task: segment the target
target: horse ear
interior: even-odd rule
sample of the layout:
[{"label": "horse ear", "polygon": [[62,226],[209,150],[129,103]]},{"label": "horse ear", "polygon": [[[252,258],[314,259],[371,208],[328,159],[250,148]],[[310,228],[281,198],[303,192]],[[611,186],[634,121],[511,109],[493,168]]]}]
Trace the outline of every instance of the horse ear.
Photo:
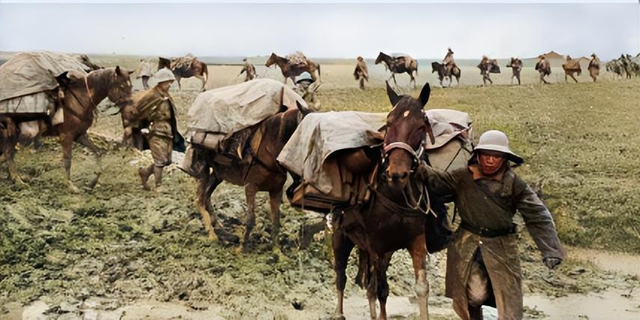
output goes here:
[{"label": "horse ear", "polygon": [[297,99],[296,101],[296,105],[298,109],[301,113],[304,117],[305,116],[312,112],[312,110],[303,106]]},{"label": "horse ear", "polygon": [[400,99],[400,98],[397,94],[391,87],[388,82],[387,80],[386,83],[386,88],[388,96],[393,107],[394,106],[395,106]]},{"label": "horse ear", "polygon": [[66,71],[55,77],[58,83],[63,86],[67,86],[69,84],[70,80],[68,77],[68,71]]},{"label": "horse ear", "polygon": [[116,74],[120,75],[122,74],[121,70],[119,66],[116,66],[115,71]]},{"label": "horse ear", "polygon": [[423,87],[422,89],[419,98],[420,103],[421,101],[422,108],[424,108],[429,100],[430,96],[430,91],[431,91],[429,83],[427,82]]}]

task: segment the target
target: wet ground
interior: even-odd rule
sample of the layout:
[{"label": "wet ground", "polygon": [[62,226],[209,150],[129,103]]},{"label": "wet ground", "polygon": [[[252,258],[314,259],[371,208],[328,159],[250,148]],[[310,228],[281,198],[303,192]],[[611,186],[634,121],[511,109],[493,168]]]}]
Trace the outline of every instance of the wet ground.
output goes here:
[{"label": "wet ground", "polygon": [[[84,192],[72,195],[62,182],[61,151],[55,140],[47,140],[41,150],[21,149],[17,155],[18,168],[30,187],[19,187],[0,176],[0,319],[328,319],[335,307],[334,276],[325,240],[319,237],[306,249],[300,251],[298,233],[302,225],[321,219],[318,214],[299,212],[283,204],[283,231],[277,242],[282,248],[282,255],[274,253],[266,195],[258,195],[258,222],[247,253],[237,253],[237,244],[209,242],[194,205],[195,181],[173,166],[167,169],[164,192],[147,192],[138,186],[137,167],[152,162],[149,154],[121,147],[113,141],[121,136],[120,116],[101,115],[91,133],[104,153],[101,181],[94,190],[85,187],[95,174],[93,158],[81,148],[74,148],[73,180]],[[515,134],[514,144],[532,164],[518,169],[528,181],[543,186],[564,242],[598,249],[568,248],[569,258],[555,271],[548,271],[525,231],[521,242],[527,319],[640,319],[640,279],[637,234],[637,204],[635,167],[623,160],[637,148],[636,142],[614,147],[621,156],[602,168],[595,159],[604,159],[609,153],[609,141],[620,138],[609,132],[581,132],[573,127],[562,133],[565,113],[575,117],[592,112],[602,120],[614,115],[586,108],[579,114],[570,109],[575,96],[547,108],[547,104],[561,99],[541,98],[538,93],[561,96],[563,86],[506,88],[468,88],[434,91],[432,107],[453,107],[473,113],[478,130],[501,125]],[[416,319],[417,307],[413,302],[413,272],[408,254],[402,250],[395,255],[389,272],[390,294],[388,310],[393,319]],[[334,89],[320,93],[325,108],[382,111],[389,109],[383,90]],[[222,184],[212,197],[215,208],[226,229],[240,235],[246,207],[243,189]],[[430,310],[434,319],[455,319],[448,299],[444,297],[444,254],[436,254],[430,260]],[[365,292],[352,283],[355,272],[355,255],[348,270],[345,310],[348,319],[368,319],[368,310]],[[180,129],[184,131],[186,110],[197,94],[198,80],[187,79],[183,91],[172,90],[179,107]],[[640,84],[632,81],[624,89],[606,82],[596,87],[631,101],[630,92]],[[509,99],[516,94],[529,106],[516,112]],[[610,120],[620,126],[637,123],[631,115]],[[603,105],[627,109],[627,105],[586,97]],[[565,87],[589,93],[588,83]],[[481,100],[490,95],[505,100],[504,104]],[[326,68],[329,81],[342,69]],[[235,75],[237,71],[228,67],[211,69],[222,72]],[[486,307],[486,319],[495,318],[495,310]],[[519,116],[518,127],[508,121]],[[580,145],[570,144],[580,136]],[[587,148],[589,155],[576,153]]]}]

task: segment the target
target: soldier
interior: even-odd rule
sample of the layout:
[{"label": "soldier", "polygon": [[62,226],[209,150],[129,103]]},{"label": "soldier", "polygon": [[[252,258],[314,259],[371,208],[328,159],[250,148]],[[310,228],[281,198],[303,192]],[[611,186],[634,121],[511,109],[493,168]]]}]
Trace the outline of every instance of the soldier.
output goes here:
[{"label": "soldier", "polygon": [[562,260],[564,253],[550,212],[532,189],[514,173],[509,163],[522,164],[523,160],[509,149],[507,136],[503,132],[491,130],[481,136],[467,167],[449,172],[441,172],[422,163],[419,168],[419,174],[428,184],[429,190],[441,196],[454,196],[461,222],[448,248],[446,280],[446,296],[452,298],[454,310],[461,319],[482,319],[482,305],[497,306],[499,319],[523,319],[523,310],[522,278],[517,243],[516,226],[512,220],[517,210],[522,216],[525,224],[543,257],[543,263],[550,269],[554,269]]},{"label": "soldier", "polygon": [[245,63],[244,66],[239,75],[241,75],[246,72],[245,77],[245,82],[248,81],[255,79],[257,77],[256,72],[254,65],[249,62],[248,62],[247,58],[244,58],[243,61]]},{"label": "soldier", "polygon": [[316,92],[320,86],[318,83],[316,83],[309,72],[304,72],[295,78],[296,88],[295,86],[294,91],[300,95],[305,101],[310,109],[315,110],[319,110],[321,104],[316,100],[315,95]]},{"label": "soldier", "polygon": [[447,75],[451,75],[454,67],[456,66],[454,59],[454,53],[451,48],[448,48],[448,52],[443,60],[443,64],[445,65],[445,74]]},{"label": "soldier", "polygon": [[359,81],[359,86],[361,90],[364,90],[364,84],[365,80],[368,81],[368,68],[366,63],[363,58],[364,57],[358,56],[357,59],[357,64],[355,68],[354,73],[355,80]]},{"label": "soldier", "polygon": [[177,130],[174,102],[168,92],[171,85],[175,80],[174,74],[169,70],[165,68],[156,73],[153,77],[157,83],[155,87],[144,92],[140,98],[136,101],[136,120],[137,124],[148,123],[148,127],[141,130],[145,136],[148,147],[151,151],[154,163],[146,168],[140,167],[139,172],[143,188],[147,190],[150,190],[147,184],[149,177],[153,174],[155,178],[156,191],[161,186],[163,169],[166,166],[171,164],[172,160],[172,150],[184,152],[185,148],[183,138]]}]

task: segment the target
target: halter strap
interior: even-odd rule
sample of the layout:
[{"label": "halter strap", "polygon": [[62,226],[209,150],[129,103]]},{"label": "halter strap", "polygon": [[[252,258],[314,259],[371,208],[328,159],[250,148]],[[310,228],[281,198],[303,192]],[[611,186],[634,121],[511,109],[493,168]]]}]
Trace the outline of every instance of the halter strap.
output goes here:
[{"label": "halter strap", "polygon": [[93,98],[90,88],[89,90],[88,82],[87,78],[89,77],[87,76],[84,77],[84,82],[87,93],[93,106],[95,107],[96,105],[93,99]]},{"label": "halter strap", "polygon": [[397,149],[402,149],[410,153],[414,159],[415,161],[419,162],[420,159],[424,150],[423,144],[421,142],[419,150],[417,153],[409,144],[402,142],[394,142],[384,146],[383,151],[385,158],[392,150]]}]

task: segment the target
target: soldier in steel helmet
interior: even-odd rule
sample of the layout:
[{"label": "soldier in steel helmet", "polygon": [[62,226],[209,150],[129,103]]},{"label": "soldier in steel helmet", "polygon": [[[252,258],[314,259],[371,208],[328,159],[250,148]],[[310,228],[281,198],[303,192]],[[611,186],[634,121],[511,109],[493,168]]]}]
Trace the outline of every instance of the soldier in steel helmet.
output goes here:
[{"label": "soldier in steel helmet", "polygon": [[172,161],[172,150],[184,152],[185,148],[184,139],[177,130],[175,105],[169,93],[170,86],[175,81],[175,77],[171,71],[165,68],[158,71],[152,78],[158,85],[144,92],[136,102],[136,122],[139,126],[148,126],[148,128],[140,128],[145,135],[146,144],[151,151],[153,159],[153,164],[146,168],[142,167],[138,170],[143,188],[150,190],[147,182],[151,175],[154,175],[156,190],[161,186],[163,169],[166,166],[170,165]]},{"label": "soldier in steel helmet", "polygon": [[315,94],[320,86],[313,78],[309,72],[304,72],[295,78],[296,87],[293,89],[297,93],[304,99],[310,109],[315,110],[319,110],[320,106],[319,102],[316,98]]},{"label": "soldier in steel helmet", "polygon": [[550,212],[532,189],[513,171],[511,163],[518,165],[523,163],[523,159],[510,150],[507,137],[502,131],[490,130],[481,136],[467,167],[449,172],[438,171],[422,163],[418,170],[420,177],[426,181],[430,191],[441,196],[453,196],[461,221],[448,248],[446,280],[446,296],[453,299],[454,311],[463,319],[482,319],[482,305],[497,307],[499,319],[523,319],[522,276],[517,245],[516,226],[512,220],[516,212],[520,213],[529,232],[542,254],[542,262],[552,270],[563,260],[564,253]]}]

